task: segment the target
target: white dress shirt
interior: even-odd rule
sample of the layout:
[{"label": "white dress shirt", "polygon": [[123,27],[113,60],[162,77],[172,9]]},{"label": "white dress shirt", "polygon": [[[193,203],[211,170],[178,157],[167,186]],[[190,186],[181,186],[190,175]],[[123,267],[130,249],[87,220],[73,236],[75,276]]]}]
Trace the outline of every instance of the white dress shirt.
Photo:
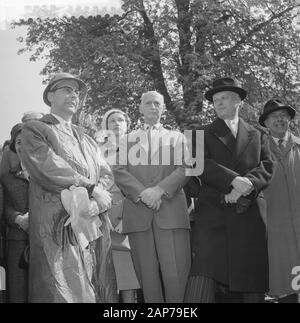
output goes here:
[{"label": "white dress shirt", "polygon": [[160,129],[162,125],[161,123],[158,123],[152,126],[148,125],[149,124],[144,124],[144,130],[147,131],[148,131],[150,127],[152,133],[152,131],[156,131],[160,130]]},{"label": "white dress shirt", "polygon": [[232,133],[235,138],[237,137],[239,121],[239,117],[237,117],[231,120],[227,119],[224,119],[225,122],[227,126],[228,126]]}]

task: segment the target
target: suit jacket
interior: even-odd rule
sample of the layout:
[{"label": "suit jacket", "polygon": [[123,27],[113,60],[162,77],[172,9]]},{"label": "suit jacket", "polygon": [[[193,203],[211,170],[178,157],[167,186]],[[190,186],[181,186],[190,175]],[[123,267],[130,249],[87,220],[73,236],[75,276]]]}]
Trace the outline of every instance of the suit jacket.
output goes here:
[{"label": "suit jacket", "polygon": [[[262,212],[266,212],[266,204],[261,192],[270,182],[274,169],[269,147],[267,136],[240,119],[237,137],[236,140],[224,121],[218,118],[214,122],[204,128],[204,146],[205,152],[204,171],[200,177],[202,185],[199,191],[197,206],[197,214],[195,218],[195,231],[193,235],[193,247],[194,257],[191,275],[203,275],[214,279],[229,286],[231,290],[243,292],[265,292],[268,288],[268,261],[265,225],[262,219]],[[253,183],[254,190],[248,198],[250,203],[242,213],[237,213],[237,204],[227,205],[222,203],[225,194],[231,193],[232,188],[231,183],[236,176],[246,176]]]},{"label": "suit jacket", "polygon": [[[186,179],[185,170],[187,165],[179,152],[182,145],[186,150],[185,137],[180,132],[170,131],[161,126],[157,135],[153,139],[151,153],[152,160],[156,161],[156,165],[147,165],[148,159],[149,146],[147,136],[145,131],[140,129],[131,133],[121,140],[117,157],[118,164],[114,167],[114,174],[115,182],[126,197],[124,202],[123,213],[123,229],[124,233],[144,231],[149,229],[154,219],[159,227],[165,229],[173,229],[180,228],[189,229],[190,227],[188,216],[186,199],[183,189]],[[139,196],[145,189],[157,185],[164,189],[167,194],[163,198],[163,202],[158,212],[153,211],[145,205],[139,200]],[[163,156],[169,156],[169,162],[163,163]],[[138,156],[140,164],[136,164],[133,157]]]}]

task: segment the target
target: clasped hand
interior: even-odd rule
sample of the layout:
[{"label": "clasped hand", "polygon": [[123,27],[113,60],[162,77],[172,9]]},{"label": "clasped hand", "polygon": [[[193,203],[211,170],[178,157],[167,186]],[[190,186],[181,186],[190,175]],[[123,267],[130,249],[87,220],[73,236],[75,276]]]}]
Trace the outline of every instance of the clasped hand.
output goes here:
[{"label": "clasped hand", "polygon": [[140,194],[140,198],[143,203],[145,204],[150,208],[156,211],[158,211],[160,208],[162,201],[161,199],[164,193],[164,190],[158,186],[154,186],[156,187],[151,187],[146,189]]},{"label": "clasped hand", "polygon": [[95,188],[93,191],[92,195],[96,201],[99,208],[99,212],[102,213],[106,211],[111,208],[112,201],[111,194],[107,191],[98,187],[95,187]]},{"label": "clasped hand", "polygon": [[242,196],[247,196],[251,193],[253,189],[253,185],[250,180],[246,177],[242,177],[238,176],[233,180],[231,184],[233,188],[230,194],[225,195],[225,202],[228,203],[236,203],[238,199]]},{"label": "clasped hand", "polygon": [[121,234],[123,230],[123,222],[122,219],[114,229],[114,231]]},{"label": "clasped hand", "polygon": [[21,216],[21,214],[16,217],[15,222],[23,231],[28,232],[29,226],[29,213],[27,212],[26,214],[22,214]]}]

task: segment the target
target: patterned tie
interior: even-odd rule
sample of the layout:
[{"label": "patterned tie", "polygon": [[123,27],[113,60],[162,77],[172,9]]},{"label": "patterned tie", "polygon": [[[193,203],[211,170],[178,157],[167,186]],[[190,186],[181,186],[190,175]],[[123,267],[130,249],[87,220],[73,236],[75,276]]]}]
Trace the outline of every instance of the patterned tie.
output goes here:
[{"label": "patterned tie", "polygon": [[279,151],[283,151],[284,147],[284,139],[279,139],[278,142],[278,148],[281,150]]}]

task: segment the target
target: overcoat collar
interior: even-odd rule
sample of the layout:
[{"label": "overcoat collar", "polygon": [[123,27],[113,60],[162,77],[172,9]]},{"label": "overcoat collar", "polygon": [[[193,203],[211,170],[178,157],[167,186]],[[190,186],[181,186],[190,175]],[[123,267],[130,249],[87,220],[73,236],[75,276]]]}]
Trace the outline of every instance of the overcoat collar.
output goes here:
[{"label": "overcoat collar", "polygon": [[224,120],[218,118],[216,119],[215,119],[210,128],[210,132],[216,136],[227,148],[232,153],[234,153],[236,145],[236,140],[232,134],[230,129],[229,128],[226,124]]},{"label": "overcoat collar", "polygon": [[278,146],[271,135],[270,136],[270,147],[273,153],[279,157],[282,157],[289,153],[290,150],[296,145],[300,146],[300,138],[295,136],[291,133],[290,132],[286,146],[282,149],[280,150]]},{"label": "overcoat collar", "polygon": [[255,133],[255,129],[254,129],[243,120],[244,119],[239,118],[239,123],[237,137],[235,139],[231,132],[231,131],[226,124],[224,120],[217,118],[211,125],[210,130],[227,148],[235,157],[237,163],[238,163],[243,153],[251,141]]},{"label": "overcoat collar", "polygon": [[[63,132],[69,135],[69,133],[65,131],[64,131],[63,127],[59,127],[60,123],[52,114],[47,114],[39,120],[47,124],[54,125],[58,130]],[[71,126],[73,131],[74,131],[77,136],[79,140],[79,142],[83,139],[84,133],[83,129],[73,124]]]},{"label": "overcoat collar", "polygon": [[59,126],[61,125],[59,121],[52,115],[48,114],[39,120],[45,123],[50,125],[54,125],[57,130],[60,131],[69,136],[70,139],[78,142],[83,155],[87,163],[86,149],[85,151],[84,144],[85,140],[84,139],[84,132],[82,128],[77,126],[73,124],[71,125],[74,135],[75,136],[70,135],[66,130],[65,132],[64,127]]}]

